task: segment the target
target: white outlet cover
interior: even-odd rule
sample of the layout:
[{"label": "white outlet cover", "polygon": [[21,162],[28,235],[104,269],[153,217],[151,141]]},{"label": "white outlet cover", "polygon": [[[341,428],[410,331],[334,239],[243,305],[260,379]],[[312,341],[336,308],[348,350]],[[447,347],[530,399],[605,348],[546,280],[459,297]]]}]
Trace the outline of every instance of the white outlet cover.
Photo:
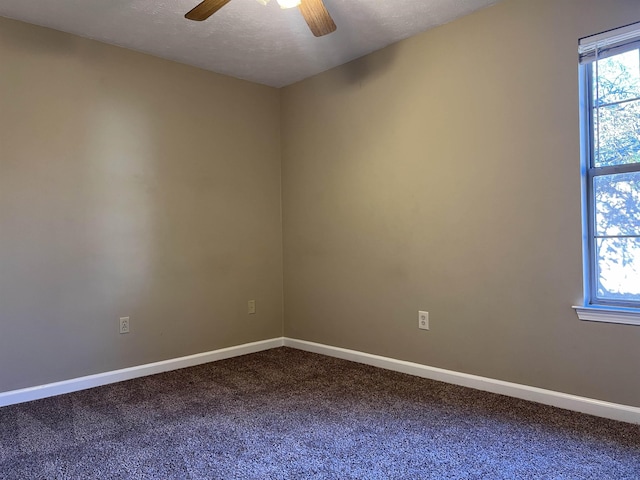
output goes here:
[{"label": "white outlet cover", "polygon": [[419,311],[418,314],[418,325],[420,329],[429,330],[429,313],[425,311]]},{"label": "white outlet cover", "polygon": [[130,318],[128,317],[120,317],[119,322],[119,330],[121,334],[129,333],[130,329]]}]

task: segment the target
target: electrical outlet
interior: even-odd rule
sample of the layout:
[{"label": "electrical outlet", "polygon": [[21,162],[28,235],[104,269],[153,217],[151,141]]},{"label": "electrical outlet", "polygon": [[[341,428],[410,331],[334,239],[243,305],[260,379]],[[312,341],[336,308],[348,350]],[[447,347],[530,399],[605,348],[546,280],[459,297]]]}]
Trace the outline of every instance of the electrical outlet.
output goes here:
[{"label": "electrical outlet", "polygon": [[248,303],[248,314],[255,314],[256,312],[256,301],[254,300],[249,300]]},{"label": "electrical outlet", "polygon": [[119,322],[119,327],[120,325],[119,332],[121,334],[125,334],[129,333],[130,329],[130,318],[128,317],[120,317]]},{"label": "electrical outlet", "polygon": [[419,311],[418,314],[418,325],[420,329],[429,330],[429,313],[425,311]]}]

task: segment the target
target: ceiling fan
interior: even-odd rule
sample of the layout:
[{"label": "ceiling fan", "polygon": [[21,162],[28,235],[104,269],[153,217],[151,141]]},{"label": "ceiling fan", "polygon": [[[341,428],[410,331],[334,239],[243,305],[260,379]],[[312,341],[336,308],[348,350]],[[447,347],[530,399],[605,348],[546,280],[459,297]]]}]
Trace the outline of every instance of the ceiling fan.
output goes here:
[{"label": "ceiling fan", "polygon": [[[301,13],[313,34],[318,37],[332,33],[337,28],[332,18],[329,14],[322,0],[276,0],[282,9],[298,6]],[[196,21],[202,21],[207,19],[231,0],[204,0],[185,15],[185,18]],[[256,0],[266,6],[269,0]]]}]

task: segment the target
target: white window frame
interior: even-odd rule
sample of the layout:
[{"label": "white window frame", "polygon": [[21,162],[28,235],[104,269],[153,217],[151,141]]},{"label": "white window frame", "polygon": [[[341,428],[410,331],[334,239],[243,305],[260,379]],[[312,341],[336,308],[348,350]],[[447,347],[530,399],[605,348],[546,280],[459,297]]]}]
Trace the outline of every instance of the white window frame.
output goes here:
[{"label": "white window frame", "polygon": [[580,59],[579,78],[581,153],[583,247],[583,280],[584,298],[583,305],[573,307],[581,320],[594,321],[632,325],[640,325],[640,302],[632,302],[605,300],[596,297],[595,221],[593,185],[594,178],[601,175],[612,175],[640,171],[640,164],[632,164],[602,167],[595,167],[593,158],[594,146],[593,110],[591,106],[593,102],[593,66],[596,60],[638,48],[640,41],[640,22],[624,27],[581,39],[579,43],[579,55]]}]

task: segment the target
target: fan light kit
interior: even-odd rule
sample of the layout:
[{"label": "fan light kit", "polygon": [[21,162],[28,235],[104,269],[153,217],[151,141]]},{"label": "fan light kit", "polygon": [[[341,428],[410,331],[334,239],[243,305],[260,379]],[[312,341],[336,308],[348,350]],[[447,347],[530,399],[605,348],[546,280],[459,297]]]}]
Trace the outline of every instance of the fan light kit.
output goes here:
[{"label": "fan light kit", "polygon": [[[302,0],[277,0],[277,2],[281,8],[282,9],[286,9],[293,8],[300,5],[301,1]],[[271,0],[255,0],[259,3],[266,6],[269,2]]]},{"label": "fan light kit", "polygon": [[[329,34],[336,30],[336,26],[332,18],[329,14],[322,0],[277,0],[277,2],[282,9],[292,8],[297,6],[313,34],[317,37]],[[185,15],[185,18],[196,21],[202,21],[207,19],[231,0],[204,0]],[[270,0],[256,0],[265,6]]]},{"label": "fan light kit", "polygon": [[[277,0],[278,5],[279,4],[282,9],[286,9],[295,7],[300,5],[301,1],[302,0]],[[266,3],[268,3],[268,0],[266,0],[265,4]]]}]

